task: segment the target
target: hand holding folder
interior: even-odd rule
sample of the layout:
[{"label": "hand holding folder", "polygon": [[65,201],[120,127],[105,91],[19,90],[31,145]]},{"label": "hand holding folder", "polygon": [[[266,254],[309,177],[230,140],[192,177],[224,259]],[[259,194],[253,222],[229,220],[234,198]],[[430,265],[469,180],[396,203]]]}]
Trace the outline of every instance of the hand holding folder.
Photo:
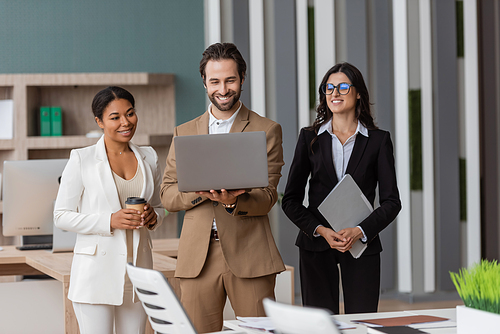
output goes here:
[{"label": "hand holding folder", "polygon": [[[351,228],[356,226],[369,216],[373,210],[371,205],[362,192],[352,177],[347,173],[338,183],[335,187],[319,206],[318,209],[336,232],[346,228]],[[358,240],[352,246],[350,252],[354,258],[359,258],[368,245]]]}]

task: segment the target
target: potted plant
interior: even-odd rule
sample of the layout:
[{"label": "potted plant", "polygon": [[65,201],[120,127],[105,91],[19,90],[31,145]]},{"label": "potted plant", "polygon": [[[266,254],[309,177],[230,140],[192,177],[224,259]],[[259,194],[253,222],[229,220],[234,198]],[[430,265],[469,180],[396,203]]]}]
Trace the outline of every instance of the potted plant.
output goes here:
[{"label": "potted plant", "polygon": [[480,264],[475,264],[469,269],[462,268],[458,273],[450,273],[453,282],[465,306],[457,306],[457,334],[482,333],[498,333],[500,326],[500,265],[495,261],[482,260]]}]

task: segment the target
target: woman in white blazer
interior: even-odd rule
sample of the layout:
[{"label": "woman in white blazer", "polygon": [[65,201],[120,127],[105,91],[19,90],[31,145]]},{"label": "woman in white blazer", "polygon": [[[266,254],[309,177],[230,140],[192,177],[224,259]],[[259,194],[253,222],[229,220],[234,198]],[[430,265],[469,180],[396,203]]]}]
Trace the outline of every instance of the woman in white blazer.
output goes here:
[{"label": "woman in white blazer", "polygon": [[[149,231],[158,227],[161,223],[165,212],[161,205],[159,194],[161,179],[157,154],[152,147],[138,147],[130,141],[136,131],[138,120],[134,107],[135,103],[133,96],[122,87],[109,87],[97,93],[92,103],[92,110],[97,123],[104,133],[96,144],[85,148],[72,150],[69,161],[63,173],[54,211],[55,225],[59,228],[77,233],[68,297],[73,303],[81,334],[93,333],[144,333],[147,318],[140,303],[134,303],[133,288],[126,274],[126,262],[132,262],[139,267],[152,268],[151,241]],[[132,196],[144,198],[147,202],[144,212],[125,208],[125,199]]]}]

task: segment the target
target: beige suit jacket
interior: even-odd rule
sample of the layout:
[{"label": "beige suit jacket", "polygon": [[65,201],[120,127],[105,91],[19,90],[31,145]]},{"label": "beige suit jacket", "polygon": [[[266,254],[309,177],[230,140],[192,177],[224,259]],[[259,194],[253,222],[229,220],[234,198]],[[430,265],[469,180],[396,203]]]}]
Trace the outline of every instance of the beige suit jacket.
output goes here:
[{"label": "beige suit jacket", "polygon": [[[285,267],[274,241],[269,224],[268,213],[277,201],[277,187],[283,165],[282,134],[281,126],[275,122],[260,116],[243,105],[237,115],[230,132],[265,131],[267,140],[269,187],[256,189],[239,196],[236,207],[230,215],[223,206],[193,192],[186,193],[178,192],[175,153],[173,141],[168,156],[160,194],[162,203],[167,210],[173,212],[186,210],[179,246],[176,277],[193,278],[199,275],[204,265],[209,246],[212,223],[215,217],[222,251],[226,262],[234,275],[241,278],[254,278],[284,271]],[[208,111],[199,117],[175,128],[174,136],[209,134],[209,115]],[[210,174],[210,166],[206,166],[207,174]]]}]

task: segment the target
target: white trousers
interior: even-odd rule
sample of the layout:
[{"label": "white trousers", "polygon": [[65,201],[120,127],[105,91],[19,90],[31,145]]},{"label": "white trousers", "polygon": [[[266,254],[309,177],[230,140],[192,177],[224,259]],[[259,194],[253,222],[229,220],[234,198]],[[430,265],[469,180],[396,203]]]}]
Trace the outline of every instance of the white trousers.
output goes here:
[{"label": "white trousers", "polygon": [[147,318],[146,314],[140,302],[133,303],[132,298],[132,286],[126,284],[124,291],[123,304],[119,306],[100,304],[89,304],[73,302],[73,306],[79,326],[80,334],[144,334]]}]

